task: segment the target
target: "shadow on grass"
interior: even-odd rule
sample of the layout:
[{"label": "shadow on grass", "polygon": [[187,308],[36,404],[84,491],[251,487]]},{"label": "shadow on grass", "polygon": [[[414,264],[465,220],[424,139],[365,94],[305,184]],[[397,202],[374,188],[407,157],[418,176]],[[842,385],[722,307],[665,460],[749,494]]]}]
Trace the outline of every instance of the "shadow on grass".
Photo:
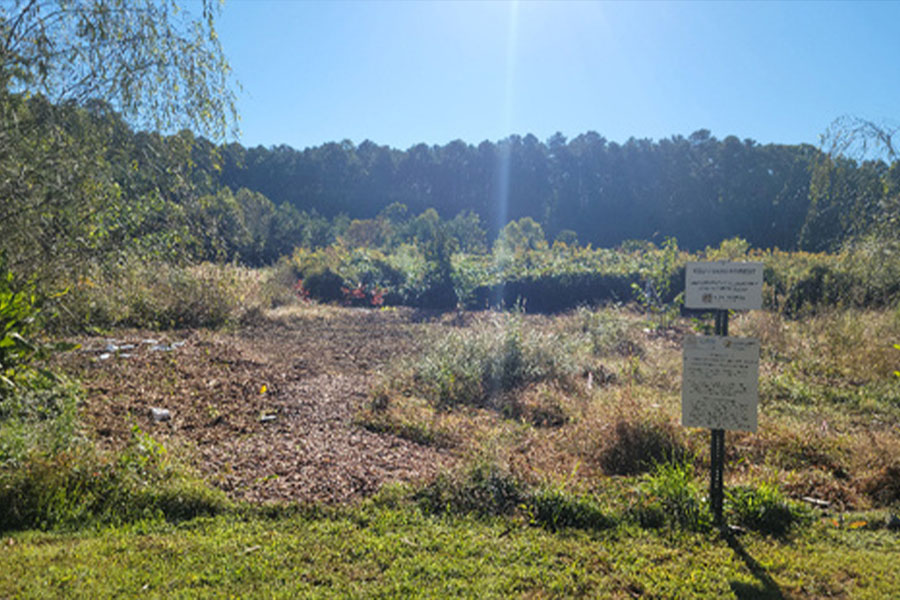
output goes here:
[{"label": "shadow on grass", "polygon": [[738,600],[761,599],[784,599],[784,595],[778,585],[763,567],[746,551],[741,543],[733,533],[725,531],[722,535],[727,544],[742,561],[758,581],[755,585],[737,581],[730,581],[731,588]]}]

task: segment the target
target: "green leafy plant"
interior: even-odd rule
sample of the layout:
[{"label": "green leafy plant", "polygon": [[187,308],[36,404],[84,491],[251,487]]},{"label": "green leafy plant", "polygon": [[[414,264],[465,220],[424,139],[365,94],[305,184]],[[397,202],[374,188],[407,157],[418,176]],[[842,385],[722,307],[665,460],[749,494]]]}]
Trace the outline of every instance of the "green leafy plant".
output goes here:
[{"label": "green leafy plant", "polygon": [[6,268],[4,259],[0,255],[0,400],[23,387],[32,387],[38,379],[54,378],[52,374],[35,366],[35,362],[48,356],[53,352],[74,349],[78,345],[67,343],[44,343],[39,337],[43,325],[39,319],[41,311],[41,300],[32,286],[18,286],[13,273]]},{"label": "green leafy plant", "polygon": [[648,253],[649,263],[641,271],[642,279],[640,284],[633,282],[632,287],[636,299],[643,308],[652,315],[658,328],[667,328],[678,314],[680,306],[683,302],[683,293],[674,294],[674,290],[684,278],[678,276],[679,267],[683,267],[684,261],[679,252],[677,241],[671,237],[666,239],[662,247],[657,251]]},{"label": "green leafy plant", "polygon": [[645,475],[638,489],[638,499],[629,509],[629,515],[643,527],[656,528],[666,525],[682,527],[694,531],[703,531],[710,528],[712,520],[707,505],[701,496],[700,489],[695,480],[692,464],[686,462],[678,463],[659,463],[652,473]]},{"label": "green leafy plant", "polygon": [[758,532],[778,536],[783,536],[790,530],[793,525],[802,520],[804,516],[800,510],[794,507],[787,501],[774,483],[764,482],[755,487],[747,486],[736,487],[726,490],[727,508],[729,513],[738,524]]}]

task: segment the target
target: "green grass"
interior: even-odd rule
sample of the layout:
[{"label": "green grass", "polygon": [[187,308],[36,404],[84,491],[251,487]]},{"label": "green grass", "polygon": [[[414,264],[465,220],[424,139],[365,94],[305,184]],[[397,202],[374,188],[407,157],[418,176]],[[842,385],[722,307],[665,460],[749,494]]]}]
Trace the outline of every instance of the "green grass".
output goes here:
[{"label": "green grass", "polygon": [[175,525],[156,522],[70,534],[22,533],[0,540],[0,597],[42,598],[129,597],[151,598],[238,597],[566,597],[751,598],[890,597],[900,586],[900,536],[883,530],[838,528],[819,522],[785,541],[751,533],[731,540],[715,532],[688,533],[666,529],[656,531],[624,525],[606,529],[562,529],[552,532],[515,519],[449,515],[429,516],[410,503],[389,501],[268,518],[261,516],[204,518]]}]

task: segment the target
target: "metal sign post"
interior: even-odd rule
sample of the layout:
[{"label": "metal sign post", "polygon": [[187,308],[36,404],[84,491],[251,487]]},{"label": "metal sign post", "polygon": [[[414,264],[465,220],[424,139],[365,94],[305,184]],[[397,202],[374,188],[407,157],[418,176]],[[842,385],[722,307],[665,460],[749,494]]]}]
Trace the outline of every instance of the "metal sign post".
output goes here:
[{"label": "metal sign post", "polygon": [[763,264],[757,263],[710,262],[691,262],[686,265],[685,307],[715,311],[715,337],[687,337],[684,341],[682,392],[682,422],[684,426],[710,427],[710,506],[716,526],[723,526],[725,437],[725,429],[756,431],[757,421],[759,342],[751,338],[730,338],[728,331],[729,310],[761,309],[761,297]]},{"label": "metal sign post", "polygon": [[[717,526],[723,525],[724,481],[725,435],[725,430],[720,428],[710,429],[710,491],[709,496],[711,509],[714,516],[714,521]],[[715,336],[728,337],[728,310],[717,310],[715,314]]]}]

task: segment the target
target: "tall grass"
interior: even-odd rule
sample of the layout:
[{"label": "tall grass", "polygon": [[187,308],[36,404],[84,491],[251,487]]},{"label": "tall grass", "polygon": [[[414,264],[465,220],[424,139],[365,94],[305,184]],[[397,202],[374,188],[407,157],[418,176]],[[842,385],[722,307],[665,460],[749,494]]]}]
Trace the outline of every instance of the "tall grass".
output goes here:
[{"label": "tall grass", "polygon": [[83,527],[88,525],[113,524],[145,519],[163,519],[175,521],[217,514],[227,509],[230,503],[222,492],[211,488],[196,476],[180,461],[175,460],[159,443],[136,429],[132,441],[124,451],[116,454],[104,454],[83,440],[73,440],[64,448],[49,452],[33,444],[16,453],[15,458],[0,463],[0,531],[36,528],[45,530]]},{"label": "tall grass", "polygon": [[104,453],[97,449],[83,433],[78,419],[78,405],[83,397],[80,388],[74,383],[48,376],[39,385],[35,382],[0,398],[0,531],[34,528],[45,529],[67,529],[94,524],[123,522],[149,518],[177,520],[219,513],[229,505],[223,494],[210,488],[158,443],[138,430],[134,430],[131,442],[125,450],[118,453]]},{"label": "tall grass", "polygon": [[521,313],[506,314],[493,313],[480,327],[451,330],[433,340],[424,354],[409,365],[410,383],[413,393],[422,396],[439,408],[447,408],[459,405],[497,408],[505,412],[513,411],[508,394],[530,384],[549,382],[566,385],[575,377],[589,367],[590,361],[579,340],[564,337],[560,334],[528,325]]},{"label": "tall grass", "polygon": [[262,310],[293,300],[290,287],[296,282],[291,264],[282,263],[271,269],[249,269],[235,265],[207,263],[183,266],[161,262],[147,263],[129,259],[121,265],[94,269],[77,282],[72,282],[69,293],[61,298],[57,325],[66,328],[144,327],[158,329],[201,327],[215,327],[249,321],[259,316]]}]

